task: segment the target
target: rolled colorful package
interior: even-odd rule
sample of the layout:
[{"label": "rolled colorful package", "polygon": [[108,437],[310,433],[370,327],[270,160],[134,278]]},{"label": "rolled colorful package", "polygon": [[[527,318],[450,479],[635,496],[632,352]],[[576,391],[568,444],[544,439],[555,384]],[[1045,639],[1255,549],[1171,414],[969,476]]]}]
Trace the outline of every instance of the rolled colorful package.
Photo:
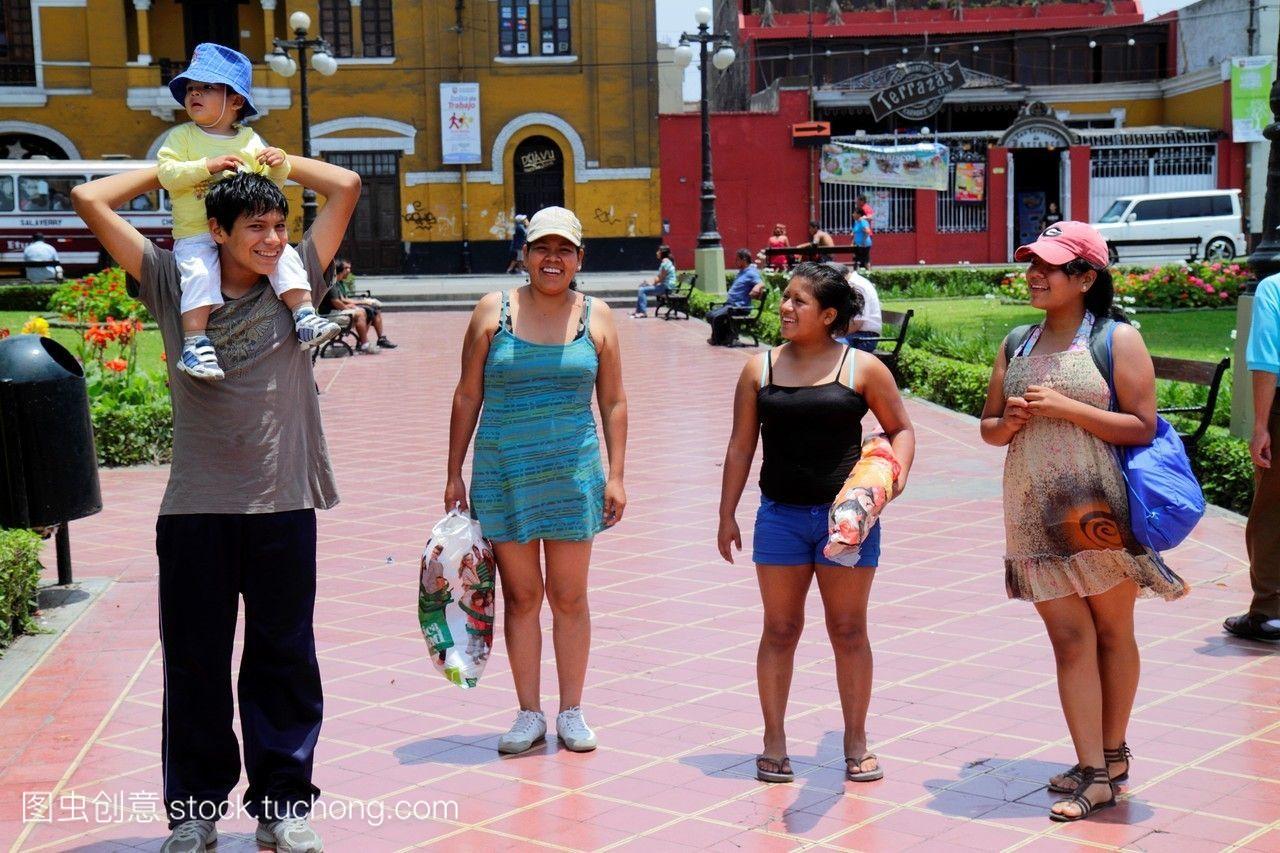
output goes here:
[{"label": "rolled colorful package", "polygon": [[877,521],[884,506],[896,496],[898,478],[902,470],[884,434],[876,433],[863,442],[860,459],[854,466],[831,507],[829,514],[829,539],[823,554],[829,559],[842,565],[853,566],[857,564],[862,544]]}]

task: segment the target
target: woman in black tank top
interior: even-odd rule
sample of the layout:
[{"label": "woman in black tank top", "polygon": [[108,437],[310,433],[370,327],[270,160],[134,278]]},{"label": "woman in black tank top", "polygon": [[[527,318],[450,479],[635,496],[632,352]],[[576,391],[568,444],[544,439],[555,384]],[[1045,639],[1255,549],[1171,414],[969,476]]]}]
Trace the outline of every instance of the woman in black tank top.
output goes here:
[{"label": "woman in black tank top", "polygon": [[758,684],[765,725],[763,750],[757,759],[757,778],[782,783],[795,778],[787,754],[784,718],[809,585],[817,577],[836,663],[836,679],[842,705],[847,779],[866,782],[884,776],[874,755],[868,752],[865,724],[872,681],[872,658],[866,630],[867,601],[879,553],[879,524],[864,543],[858,567],[844,567],[823,556],[829,507],[861,453],[863,415],[872,412],[888,436],[902,468],[899,484],[904,486],[916,446],[911,424],[891,373],[878,359],[834,340],[860,308],[860,295],[849,286],[839,265],[803,263],[794,268],[780,307],[783,345],[752,360],[744,367],[735,393],[733,430],[724,462],[718,542],[721,555],[731,563],[734,545],[741,550],[741,536],[735,515],[760,437],[764,443],[760,478],[761,506],[756,518],[753,552],[763,604],[763,631],[757,657]]}]

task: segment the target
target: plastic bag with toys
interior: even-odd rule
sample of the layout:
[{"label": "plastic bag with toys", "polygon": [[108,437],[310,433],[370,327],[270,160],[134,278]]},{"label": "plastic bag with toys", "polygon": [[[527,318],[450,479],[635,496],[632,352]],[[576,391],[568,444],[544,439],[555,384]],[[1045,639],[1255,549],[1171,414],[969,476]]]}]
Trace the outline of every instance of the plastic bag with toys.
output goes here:
[{"label": "plastic bag with toys", "polygon": [[823,551],[826,557],[841,565],[856,566],[861,547],[886,504],[896,496],[901,468],[886,437],[878,433],[863,441],[860,459],[854,466],[831,507],[829,514],[829,540]]},{"label": "plastic bag with toys", "polygon": [[483,536],[479,522],[455,508],[434,525],[421,558],[418,597],[418,618],[435,668],[449,680],[465,689],[476,686],[492,649],[497,575],[492,546]]}]

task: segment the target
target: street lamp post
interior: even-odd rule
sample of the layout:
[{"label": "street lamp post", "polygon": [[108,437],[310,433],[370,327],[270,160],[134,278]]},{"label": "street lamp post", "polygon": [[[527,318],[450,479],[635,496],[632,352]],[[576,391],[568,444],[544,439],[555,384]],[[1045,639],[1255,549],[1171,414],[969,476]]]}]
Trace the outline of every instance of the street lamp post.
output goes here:
[{"label": "street lamp post", "polygon": [[[1264,129],[1263,135],[1270,143],[1260,241],[1250,256],[1248,261],[1258,281],[1280,272],[1280,78],[1273,83],[1270,93],[1270,107],[1273,114],[1272,122]],[[1253,412],[1250,374],[1245,361],[1245,348],[1251,324],[1253,297],[1256,286],[1256,282],[1249,284],[1239,298],[1237,307],[1236,340],[1233,355],[1232,374],[1233,386],[1230,432],[1239,437],[1247,439],[1252,435]]]},{"label": "street lamp post", "polygon": [[[310,16],[299,10],[290,16],[289,23],[294,35],[292,39],[274,38],[274,51],[267,64],[277,73],[287,78],[300,71],[299,94],[301,110],[301,155],[308,158],[312,157],[310,130],[307,51],[311,51],[311,66],[324,76],[330,76],[336,72],[338,66],[331,47],[323,38],[308,38],[308,31],[311,24]],[[317,205],[315,191],[304,186],[302,197],[303,231],[309,230],[315,219]],[[297,61],[291,57],[291,53],[297,53]]]},{"label": "street lamp post", "polygon": [[[734,62],[736,55],[728,39],[711,33],[712,11],[706,7],[701,7],[694,14],[698,25],[696,34],[682,33],[679,44],[674,53],[674,63],[683,70],[692,62],[693,53],[691,42],[699,44],[700,70],[701,168],[701,220],[695,255],[699,280],[708,292],[719,293],[724,291],[724,255],[715,212],[715,192],[712,168],[711,137],[709,106],[709,77],[708,58],[717,70],[724,71]],[[712,47],[715,53],[709,57]]]}]

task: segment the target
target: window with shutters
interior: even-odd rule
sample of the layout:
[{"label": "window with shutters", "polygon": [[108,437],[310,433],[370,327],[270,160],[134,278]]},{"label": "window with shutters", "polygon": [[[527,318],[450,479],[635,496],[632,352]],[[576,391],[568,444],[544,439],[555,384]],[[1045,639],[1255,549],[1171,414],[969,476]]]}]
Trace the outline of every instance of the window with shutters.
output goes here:
[{"label": "window with shutters", "polygon": [[320,28],[321,36],[329,43],[337,57],[353,57],[352,20],[350,0],[321,0],[319,6]]},{"label": "window with shutters", "polygon": [[362,35],[363,53],[364,57],[395,57],[395,52],[392,8],[392,0],[363,0],[360,14]]},{"label": "window with shutters", "polygon": [[32,28],[31,0],[0,0],[0,85],[36,85],[35,58]]}]

